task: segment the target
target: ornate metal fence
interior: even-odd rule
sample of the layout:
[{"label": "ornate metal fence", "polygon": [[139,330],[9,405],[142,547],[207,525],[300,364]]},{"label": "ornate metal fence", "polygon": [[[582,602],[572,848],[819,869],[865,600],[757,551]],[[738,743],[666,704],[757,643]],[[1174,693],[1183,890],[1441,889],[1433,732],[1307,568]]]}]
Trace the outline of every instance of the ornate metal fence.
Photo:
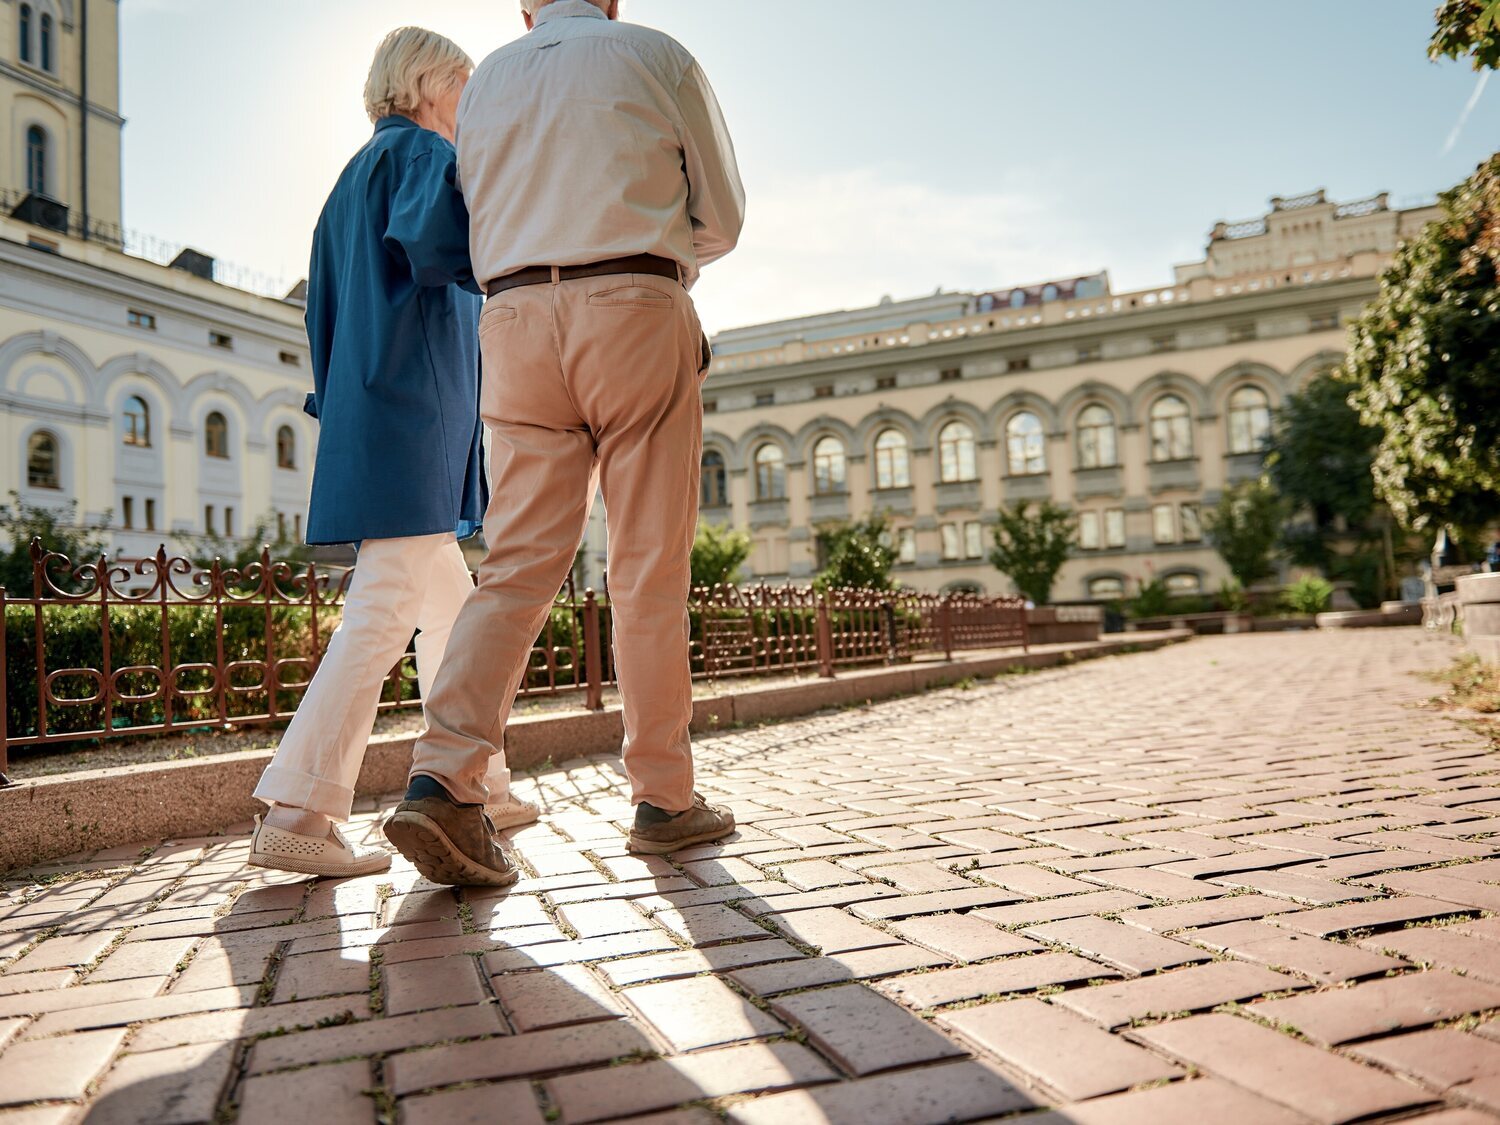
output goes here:
[{"label": "ornate metal fence", "polygon": [[[277,561],[266,551],[243,569],[215,563],[205,568],[165,553],[128,563],[101,559],[77,565],[33,542],[30,597],[0,588],[5,643],[0,661],[0,784],[10,748],[114,737],[279,722],[295,711],[335,628],[351,573]],[[759,585],[695,590],[689,604],[691,665],[695,679],[816,673],[831,678],[839,667],[899,662],[923,655],[949,657],[957,650],[1027,645],[1026,609],[1020,599]],[[590,589],[579,595],[570,579],[559,593],[531,652],[522,697],[580,693],[584,707],[602,709],[604,688],[615,682],[611,607]],[[384,710],[418,704],[414,661],[410,651],[392,668],[379,706]]]}]

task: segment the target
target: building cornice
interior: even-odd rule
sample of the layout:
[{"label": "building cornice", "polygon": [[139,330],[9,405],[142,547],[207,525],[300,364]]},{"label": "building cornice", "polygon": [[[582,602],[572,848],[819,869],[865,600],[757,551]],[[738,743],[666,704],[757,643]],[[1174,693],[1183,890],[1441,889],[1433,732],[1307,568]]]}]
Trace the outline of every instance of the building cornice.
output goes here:
[{"label": "building cornice", "polygon": [[[307,341],[299,312],[288,306],[288,321],[270,314],[258,315],[233,305],[220,303],[71,258],[28,247],[0,237],[0,266],[37,273],[57,284],[96,294],[109,293],[131,304],[147,306],[149,311],[168,311],[219,327],[263,337],[274,344],[304,350]],[[159,342],[223,359],[223,352],[207,346],[165,339]],[[78,315],[31,302],[28,309],[80,323]],[[283,368],[236,353],[236,362],[285,373]],[[127,330],[124,324],[94,322],[90,325],[125,335]],[[24,301],[12,300],[13,308]],[[273,303],[271,298],[253,298]]]},{"label": "building cornice", "polygon": [[[0,59],[0,77],[8,78],[19,83],[40,94],[57,99],[68,109],[76,109],[79,104],[79,95],[60,82],[47,79],[41,74]],[[118,127],[123,127],[126,119],[117,112],[91,101],[86,105],[91,115]]]},{"label": "building cornice", "polygon": [[[1360,277],[1275,288],[1258,292],[1135,310],[1114,316],[1071,320],[1056,324],[1020,327],[887,349],[817,357],[780,365],[712,373],[711,388],[717,392],[847,373],[890,374],[919,367],[952,366],[948,361],[1015,353],[1030,353],[1063,343],[1086,345],[1112,338],[1154,334],[1175,327],[1269,315],[1321,304],[1335,304],[1355,299],[1366,301],[1378,292],[1378,278]],[[1088,366],[1140,357],[1131,356],[1094,360]],[[1027,373],[1036,375],[1055,368],[1038,366]],[[1197,349],[1178,347],[1177,352]]]}]

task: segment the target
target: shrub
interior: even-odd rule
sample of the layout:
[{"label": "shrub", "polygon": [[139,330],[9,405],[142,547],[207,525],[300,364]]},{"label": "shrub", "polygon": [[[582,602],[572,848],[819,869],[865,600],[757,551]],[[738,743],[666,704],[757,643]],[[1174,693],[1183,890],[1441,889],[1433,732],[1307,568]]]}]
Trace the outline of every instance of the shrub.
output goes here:
[{"label": "shrub", "polygon": [[1289,610],[1295,613],[1310,615],[1319,613],[1326,609],[1332,598],[1333,586],[1323,578],[1315,576],[1307,576],[1287,587],[1282,594],[1283,605]]}]

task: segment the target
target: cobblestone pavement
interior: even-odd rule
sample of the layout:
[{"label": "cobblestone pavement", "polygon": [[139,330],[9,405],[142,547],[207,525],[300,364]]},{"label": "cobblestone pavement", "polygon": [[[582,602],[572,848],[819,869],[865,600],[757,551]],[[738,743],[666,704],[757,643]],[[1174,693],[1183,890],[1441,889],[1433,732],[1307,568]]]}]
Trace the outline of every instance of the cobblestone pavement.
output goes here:
[{"label": "cobblestone pavement", "polygon": [[[243,834],[122,849],[7,879],[0,902],[0,1107],[0,1123],[109,1122],[371,1123],[544,1122],[916,1123],[1017,1119],[1032,1125],[1213,1125],[1406,1120],[1465,1125],[1500,1115],[1500,823],[1499,757],[1484,734],[1415,704],[1436,690],[1411,673],[1446,664],[1454,648],[1413,630],[1220,638],[702,740],[700,787],[735,807],[744,828],[732,841],[663,860],[627,857],[620,827],[630,813],[616,762],[590,761],[527,781],[547,815],[511,841],[528,874],[509,894],[433,888],[400,862],[389,875],[337,883],[248,871]],[[378,809],[369,808],[356,826],[378,840]]]}]

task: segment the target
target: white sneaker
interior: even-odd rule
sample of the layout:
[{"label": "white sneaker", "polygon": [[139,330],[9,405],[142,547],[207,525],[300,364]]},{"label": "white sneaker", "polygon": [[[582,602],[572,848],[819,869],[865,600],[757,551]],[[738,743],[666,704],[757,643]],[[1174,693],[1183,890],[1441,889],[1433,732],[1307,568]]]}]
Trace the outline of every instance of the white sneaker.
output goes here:
[{"label": "white sneaker", "polygon": [[391,869],[391,855],[383,849],[353,845],[347,842],[336,827],[331,827],[328,837],[311,836],[264,824],[261,816],[256,816],[248,863],[252,866],[283,871],[321,876],[348,877],[380,873]]},{"label": "white sneaker", "polygon": [[505,797],[498,801],[488,803],[485,810],[497,831],[533,823],[539,819],[540,811],[536,805],[508,793]]}]

